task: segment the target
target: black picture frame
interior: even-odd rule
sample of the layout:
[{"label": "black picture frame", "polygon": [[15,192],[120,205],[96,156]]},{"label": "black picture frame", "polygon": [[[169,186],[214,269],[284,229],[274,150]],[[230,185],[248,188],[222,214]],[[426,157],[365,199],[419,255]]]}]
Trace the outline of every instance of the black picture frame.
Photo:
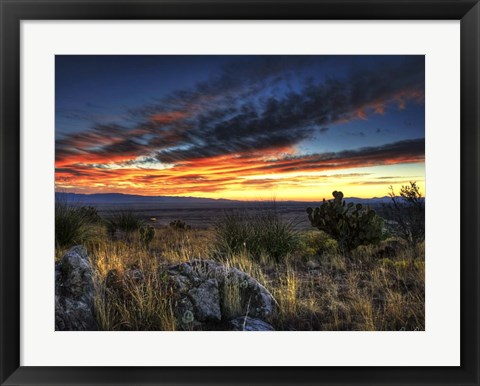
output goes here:
[{"label": "black picture frame", "polygon": [[[207,0],[90,1],[86,0],[0,0],[1,23],[1,57],[0,200],[1,204],[0,239],[1,254],[0,303],[0,381],[1,385],[127,385],[308,385],[479,385],[479,278],[479,204],[480,54],[480,5],[477,0],[274,0],[233,0],[229,1]],[[461,20],[461,366],[457,367],[28,367],[20,366],[20,145],[20,20],[111,20],[181,19],[264,19],[303,20],[307,19],[356,20]],[[459,194],[452,191],[450,199],[456,200]]]}]

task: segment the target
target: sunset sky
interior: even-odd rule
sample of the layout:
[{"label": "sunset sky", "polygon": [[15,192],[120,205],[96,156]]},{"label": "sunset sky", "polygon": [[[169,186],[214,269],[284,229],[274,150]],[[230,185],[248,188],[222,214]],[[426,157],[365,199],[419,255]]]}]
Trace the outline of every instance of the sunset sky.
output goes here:
[{"label": "sunset sky", "polygon": [[415,180],[424,194],[425,165],[424,56],[56,56],[56,191],[82,193],[124,193],[157,196],[189,196],[248,200],[265,199],[315,201],[331,197],[332,190],[342,190],[347,197],[376,197],[387,195],[390,184],[397,188]]}]

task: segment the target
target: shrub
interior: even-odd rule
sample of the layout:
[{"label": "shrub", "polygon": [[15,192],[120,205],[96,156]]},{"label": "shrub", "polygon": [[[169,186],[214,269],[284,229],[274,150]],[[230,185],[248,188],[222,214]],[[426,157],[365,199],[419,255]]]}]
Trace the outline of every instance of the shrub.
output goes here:
[{"label": "shrub", "polygon": [[107,230],[110,236],[114,236],[117,230],[123,232],[127,233],[132,233],[141,229],[145,225],[141,218],[137,216],[134,212],[130,211],[123,211],[121,212],[115,213],[109,217],[106,221]]},{"label": "shrub", "polygon": [[155,234],[155,229],[150,225],[145,225],[139,229],[140,237],[141,241],[148,247],[151,242],[153,241]]},{"label": "shrub", "polygon": [[91,219],[87,214],[83,207],[77,207],[64,202],[55,201],[55,242],[58,247],[69,247],[73,245],[82,243],[88,240],[92,236],[91,227]]},{"label": "shrub", "polygon": [[169,223],[169,226],[174,229],[181,230],[187,230],[191,229],[190,225],[187,225],[185,222],[178,219]]},{"label": "shrub", "polygon": [[328,201],[323,200],[323,204],[315,209],[307,208],[308,217],[311,223],[311,225],[327,233],[338,242],[340,248],[345,251],[350,251],[361,245],[365,245],[377,243],[381,241],[383,234],[383,221],[373,210],[360,204],[355,205],[351,202],[347,205],[343,198],[343,193],[335,191],[332,193],[335,199]]},{"label": "shrub", "polygon": [[96,208],[92,206],[82,206],[78,208],[80,212],[85,218],[89,223],[98,223],[101,221],[101,217],[100,217]]},{"label": "shrub", "polygon": [[278,262],[296,250],[299,244],[299,235],[295,228],[293,221],[283,220],[275,208],[267,209],[262,209],[253,211],[231,212],[226,212],[216,224],[215,229],[217,248],[222,254],[230,254],[246,252],[252,256],[258,258],[262,255],[266,255]]},{"label": "shrub", "polygon": [[416,183],[411,181],[409,186],[402,186],[399,197],[395,195],[393,187],[390,187],[389,195],[391,199],[391,204],[385,206],[388,216],[395,221],[395,230],[397,234],[408,242],[412,247],[425,239],[425,202]]},{"label": "shrub", "polygon": [[334,255],[339,252],[338,247],[338,243],[335,239],[331,238],[328,234],[322,231],[318,232],[312,231],[307,234],[305,242],[304,251],[305,252],[312,257],[315,256],[320,257],[323,255]]}]

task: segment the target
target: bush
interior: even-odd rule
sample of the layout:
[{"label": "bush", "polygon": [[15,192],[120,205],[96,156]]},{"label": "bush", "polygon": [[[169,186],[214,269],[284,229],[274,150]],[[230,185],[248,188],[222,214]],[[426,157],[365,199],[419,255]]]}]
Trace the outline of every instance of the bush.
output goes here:
[{"label": "bush", "polygon": [[96,208],[92,206],[82,206],[78,208],[81,213],[86,219],[89,223],[98,223],[101,221],[101,217],[100,217]]},{"label": "bush", "polygon": [[355,205],[351,202],[347,205],[343,198],[343,192],[333,191],[334,200],[328,201],[323,200],[323,204],[315,209],[307,208],[308,217],[311,223],[311,225],[327,233],[338,242],[340,248],[345,251],[350,251],[361,245],[374,244],[380,242],[383,236],[383,221],[373,210],[360,204]]},{"label": "bush", "polygon": [[153,240],[155,235],[155,229],[150,225],[145,225],[139,229],[140,237],[141,240],[145,245],[147,248]]},{"label": "bush", "polygon": [[232,254],[242,252],[247,252],[253,257],[259,258],[262,254],[268,256],[278,262],[297,249],[299,244],[299,235],[294,226],[292,221],[283,220],[274,208],[270,209],[261,209],[253,211],[233,212],[226,212],[220,220],[215,224],[215,229],[217,248],[222,254]]},{"label": "bush", "polygon": [[385,206],[388,216],[395,221],[395,230],[397,234],[408,242],[412,247],[425,240],[425,202],[415,182],[410,182],[409,186],[402,186],[400,193],[400,197],[396,196],[392,186],[390,189],[389,195],[391,199],[391,204]]},{"label": "bush", "polygon": [[307,257],[320,257],[324,255],[334,255],[339,253],[338,242],[334,239],[333,239],[326,233],[322,231],[318,232],[313,231],[307,233],[304,243],[304,251]]},{"label": "bush", "polygon": [[121,212],[115,213],[109,217],[106,221],[107,230],[110,236],[114,236],[117,231],[128,233],[132,233],[141,229],[145,225],[141,218],[131,211],[123,211]]},{"label": "bush", "polygon": [[92,236],[91,227],[92,221],[84,207],[77,207],[64,202],[55,201],[55,240],[57,247],[69,247],[73,245],[82,243],[88,240]]},{"label": "bush", "polygon": [[178,219],[169,223],[169,226],[174,229],[179,230],[187,230],[191,229],[190,225],[187,225],[185,222]]}]

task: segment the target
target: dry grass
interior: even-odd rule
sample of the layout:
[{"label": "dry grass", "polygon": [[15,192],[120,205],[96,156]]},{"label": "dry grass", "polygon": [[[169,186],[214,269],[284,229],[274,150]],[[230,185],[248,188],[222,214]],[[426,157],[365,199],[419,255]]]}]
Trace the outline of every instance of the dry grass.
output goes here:
[{"label": "dry grass", "polygon": [[175,319],[173,315],[173,295],[162,272],[159,260],[151,256],[148,250],[138,243],[128,244],[121,241],[106,241],[90,248],[95,270],[94,282],[96,289],[95,303],[97,319],[102,330],[175,330]]},{"label": "dry grass", "polygon": [[[279,261],[265,253],[254,255],[244,250],[220,254],[216,247],[214,230],[178,230],[170,228],[156,229],[154,240],[146,247],[136,235],[131,235],[124,240],[111,240],[105,230],[97,229],[95,240],[86,244],[94,264],[96,293],[95,304],[99,325],[105,330],[176,330],[174,314],[175,295],[163,272],[166,265],[197,259],[215,259],[230,267],[238,268],[255,278],[271,292],[278,303],[278,310],[270,322],[277,330],[424,330],[424,279],[425,275],[424,246],[420,245],[415,249],[404,248],[397,240],[389,240],[378,246],[360,247],[348,256],[340,256],[334,242],[316,231],[304,233],[303,239],[296,251]],[[224,300],[223,309],[232,315],[236,314],[241,307],[238,283],[229,283],[223,288]],[[56,252],[57,258],[66,251],[59,248]],[[137,275],[141,275],[142,280],[136,280]]]},{"label": "dry grass", "polygon": [[232,318],[242,314],[243,310],[243,307],[241,295],[241,289],[240,287],[241,283],[235,280],[225,280],[222,290],[222,302],[221,306],[223,315],[227,315],[228,318]]}]

